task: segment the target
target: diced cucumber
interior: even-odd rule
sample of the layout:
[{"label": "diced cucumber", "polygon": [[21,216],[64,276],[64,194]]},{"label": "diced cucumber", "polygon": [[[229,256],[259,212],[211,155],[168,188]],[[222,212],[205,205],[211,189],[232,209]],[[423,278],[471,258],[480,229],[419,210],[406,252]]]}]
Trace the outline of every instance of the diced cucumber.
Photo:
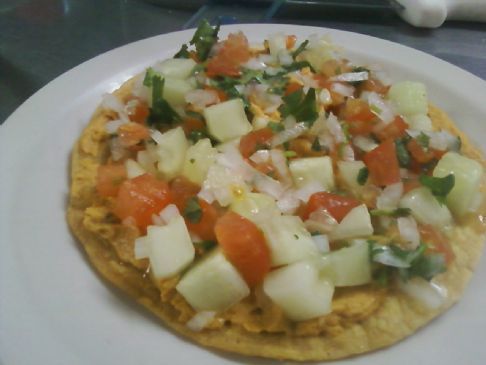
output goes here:
[{"label": "diced cucumber", "polygon": [[428,102],[426,88],[424,84],[419,82],[404,81],[393,84],[388,92],[388,97],[394,104],[398,113],[406,116],[410,116],[418,114],[426,115],[428,110]]},{"label": "diced cucumber", "polygon": [[461,155],[455,152],[447,152],[439,161],[433,172],[433,176],[438,177],[444,177],[451,173],[455,175],[455,183],[453,188],[449,193],[446,198],[447,205],[455,215],[459,217],[465,214],[473,205],[478,193],[481,180],[483,173],[483,167],[476,161]]},{"label": "diced cucumber", "polygon": [[150,263],[150,269],[155,278],[160,279],[171,277],[181,271],[193,261],[195,254],[195,250],[183,218],[180,216],[174,218],[165,226],[149,226],[147,230],[147,236],[141,238],[145,239],[144,243],[147,247],[148,256]]},{"label": "diced cucumber", "polygon": [[170,105],[174,107],[186,105],[185,96],[187,93],[195,88],[189,81],[170,77],[165,77],[165,81],[163,91],[163,97]]},{"label": "diced cucumber", "polygon": [[153,67],[155,71],[159,72],[165,76],[180,79],[186,79],[191,75],[192,71],[196,65],[196,62],[190,58],[185,59],[181,58],[177,59],[167,59],[163,61],[158,63]]},{"label": "diced cucumber", "polygon": [[373,234],[373,227],[371,223],[371,218],[366,205],[362,204],[352,209],[342,220],[338,225],[330,234],[331,240],[338,240],[361,237],[365,237]]},{"label": "diced cucumber", "polygon": [[127,159],[125,162],[125,166],[127,174],[127,178],[130,179],[142,175],[146,173],[145,169],[137,162],[132,159]]},{"label": "diced cucumber", "polygon": [[328,156],[324,156],[320,157],[311,157],[294,159],[290,161],[289,168],[294,182],[297,187],[301,188],[309,184],[317,181],[318,183],[322,184],[323,188],[327,190],[332,190],[335,186],[333,169],[332,164],[332,159]]},{"label": "diced cucumber", "polygon": [[416,114],[418,115],[413,115],[406,118],[406,120],[408,123],[411,129],[413,129],[423,131],[432,131],[433,129],[432,121],[431,120],[427,115],[423,114]]},{"label": "diced cucumber", "polygon": [[157,156],[155,152],[155,149],[153,145],[148,145],[146,150],[140,151],[137,154],[137,161],[140,166],[145,170],[148,172],[153,174],[156,173],[156,168]]},{"label": "diced cucumber", "polygon": [[223,311],[244,298],[250,293],[249,288],[241,276],[235,268],[224,256],[220,250],[216,249],[205,257],[186,273],[177,285],[176,289],[186,300],[192,307],[198,311],[210,310],[211,311]]},{"label": "diced cucumber", "polygon": [[297,60],[304,60],[308,61],[311,65],[317,72],[321,71],[323,64],[327,61],[333,58],[334,47],[330,43],[328,39],[327,40],[325,36],[318,39],[310,39],[310,43],[306,50],[305,50],[298,56]]},{"label": "diced cucumber", "polygon": [[321,316],[331,312],[332,297],[334,292],[334,288],[331,282],[319,277],[319,273],[316,267],[309,262],[301,261],[286,266],[273,271],[266,276],[263,285],[263,290],[272,300],[276,304],[281,308],[289,319],[296,321],[302,321]]},{"label": "diced cucumber", "polygon": [[260,226],[265,236],[266,240],[271,252],[272,267],[278,266],[291,263],[317,255],[318,251],[309,233],[306,229],[301,219],[296,216],[287,216],[276,216],[269,219]]},{"label": "diced cucumber", "polygon": [[331,266],[333,273],[333,281],[335,286],[354,286],[366,284],[371,282],[371,268],[369,256],[369,250],[368,243],[364,240],[355,240],[351,246],[339,249],[339,250],[331,252],[328,256],[330,258]]},{"label": "diced cucumber", "polygon": [[163,134],[157,131],[153,132],[151,136],[158,143],[155,149],[155,153],[157,157],[157,169],[163,173],[165,178],[169,180],[180,174],[182,169],[188,144],[182,127],[178,127],[168,131]]},{"label": "diced cucumber", "polygon": [[212,136],[222,142],[228,141],[246,134],[252,130],[252,127],[247,118],[244,108],[243,101],[239,98],[228,100],[228,101],[210,106],[204,109],[204,117],[205,117],[209,132]]},{"label": "diced cucumber", "polygon": [[360,170],[366,167],[363,161],[338,161],[338,168],[340,176],[342,180],[349,188],[354,189],[359,189],[361,185],[358,183],[357,178]]},{"label": "diced cucumber", "polygon": [[242,216],[252,221],[258,225],[272,217],[281,214],[274,199],[268,195],[259,193],[245,193],[240,196],[235,198],[231,204],[230,209]]},{"label": "diced cucumber", "polygon": [[440,204],[427,187],[419,187],[408,192],[402,197],[399,203],[399,207],[404,208],[409,208],[413,216],[419,223],[426,224],[430,224],[439,228],[442,228],[448,225],[452,222],[452,217],[450,212],[446,205]]},{"label": "diced cucumber", "polygon": [[200,140],[195,144],[187,149],[182,174],[188,178],[191,181],[197,184],[201,185],[205,179],[209,168],[214,162],[217,151],[213,148],[209,139],[205,138]]}]

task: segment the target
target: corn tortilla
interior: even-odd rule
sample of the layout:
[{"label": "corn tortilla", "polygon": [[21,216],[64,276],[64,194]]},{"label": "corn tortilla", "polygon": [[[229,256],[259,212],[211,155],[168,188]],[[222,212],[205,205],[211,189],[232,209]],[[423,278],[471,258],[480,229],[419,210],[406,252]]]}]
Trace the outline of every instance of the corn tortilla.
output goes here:
[{"label": "corn tortilla", "polygon": [[[97,167],[104,163],[108,155],[108,138],[103,125],[113,117],[112,113],[99,107],[95,112],[89,124],[75,145],[72,153],[70,198],[67,213],[67,218],[72,231],[85,250],[90,261],[103,278],[128,294],[177,332],[204,346],[245,355],[251,355],[278,359],[301,360],[328,360],[346,357],[370,351],[391,345],[410,335],[447,309],[459,299],[479,259],[485,237],[479,224],[471,219],[454,228],[449,236],[455,259],[446,272],[436,277],[436,281],[446,289],[448,294],[445,304],[438,309],[430,310],[394,288],[386,290],[365,286],[339,291],[333,301],[333,314],[298,324],[290,324],[281,319],[282,313],[258,292],[228,310],[208,328],[200,332],[191,331],[185,324],[195,313],[174,289],[178,277],[156,284],[146,275],[147,260],[134,260],[133,247],[137,231],[121,224],[112,218],[109,208],[110,201],[100,199],[95,191]],[[461,136],[463,154],[483,162],[480,152],[443,112],[431,105],[428,112],[435,125]],[[130,79],[115,94],[122,99],[129,95],[135,79]],[[255,313],[255,301],[265,308],[265,314]]]}]

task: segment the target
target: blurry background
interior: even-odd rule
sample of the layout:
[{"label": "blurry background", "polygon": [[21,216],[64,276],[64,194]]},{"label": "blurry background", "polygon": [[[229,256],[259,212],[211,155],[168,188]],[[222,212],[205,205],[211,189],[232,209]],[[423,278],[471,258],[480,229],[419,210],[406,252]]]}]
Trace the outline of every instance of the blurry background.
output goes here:
[{"label": "blurry background", "polygon": [[397,42],[426,52],[456,65],[486,80],[486,24],[478,22],[450,21],[435,29],[417,28],[403,21],[395,12],[400,9],[396,3],[385,0],[362,1],[358,0],[248,0],[244,1],[152,0],[0,0],[0,123],[4,120],[31,95],[54,78],[83,62],[112,48],[155,35],[195,27],[201,18],[205,18],[212,22],[218,19],[224,24],[241,23],[282,23],[318,26],[357,32]]}]

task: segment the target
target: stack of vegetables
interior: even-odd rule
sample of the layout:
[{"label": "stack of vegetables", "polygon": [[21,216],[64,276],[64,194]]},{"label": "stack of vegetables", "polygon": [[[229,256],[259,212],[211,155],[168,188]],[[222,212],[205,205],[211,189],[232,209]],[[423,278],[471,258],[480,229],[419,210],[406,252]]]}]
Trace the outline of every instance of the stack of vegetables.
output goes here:
[{"label": "stack of vegetables", "polygon": [[134,246],[135,259],[148,260],[153,280],[162,280],[180,275],[176,289],[197,312],[221,312],[243,299],[257,286],[292,320],[301,321],[330,313],[334,288],[369,284],[382,285],[400,285],[410,293],[429,291],[428,282],[444,270],[455,257],[447,241],[447,230],[456,221],[476,210],[483,170],[479,163],[462,155],[460,139],[443,130],[435,129],[429,117],[426,89],[422,83],[406,81],[389,85],[381,71],[358,66],[340,57],[338,50],[324,37],[312,36],[297,46],[296,37],[274,34],[261,45],[251,47],[243,33],[230,34],[225,40],[218,40],[218,29],[203,21],[188,45],[184,45],[174,58],[157,63],[136,80],[131,96],[123,100],[107,94],[103,105],[118,115],[105,125],[110,137],[111,158],[98,171],[97,192],[110,201],[113,212],[123,224],[136,226],[141,234]]}]

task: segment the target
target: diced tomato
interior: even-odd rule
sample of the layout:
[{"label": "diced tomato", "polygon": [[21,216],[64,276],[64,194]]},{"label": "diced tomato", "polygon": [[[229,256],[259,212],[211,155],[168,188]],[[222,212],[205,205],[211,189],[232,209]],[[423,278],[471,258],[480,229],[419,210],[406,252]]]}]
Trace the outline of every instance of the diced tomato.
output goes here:
[{"label": "diced tomato", "polygon": [[112,197],[117,195],[119,189],[121,184],[126,178],[126,169],[124,164],[110,164],[106,165],[102,165],[98,167],[97,179],[96,188],[99,195],[103,197]]},{"label": "diced tomato", "polygon": [[[215,207],[200,199],[197,200],[202,212],[200,221],[196,223],[184,217],[189,231],[195,234],[204,240],[215,240],[214,226],[219,215],[218,211]],[[200,189],[199,185],[196,184],[183,177],[178,177],[171,182],[170,187],[173,202],[177,207],[183,216],[189,199],[196,197]]]},{"label": "diced tomato", "polygon": [[389,86],[386,86],[382,84],[379,80],[375,79],[368,79],[360,84],[360,90],[363,91],[376,92],[376,93],[384,95],[388,92]]},{"label": "diced tomato", "polygon": [[120,139],[121,144],[126,147],[133,146],[137,144],[141,141],[148,138],[150,134],[148,128],[143,125],[134,122],[130,122],[120,126],[118,130],[118,134]]},{"label": "diced tomato", "polygon": [[400,182],[400,174],[399,165],[396,153],[395,144],[393,140],[389,139],[381,143],[379,146],[368,152],[363,156],[363,160],[369,171],[371,179],[377,186],[385,186]]},{"label": "diced tomato", "polygon": [[288,95],[303,88],[303,85],[300,84],[296,82],[291,82],[287,84],[285,91],[285,95]]},{"label": "diced tomato", "polygon": [[404,194],[412,190],[421,186],[422,186],[418,179],[416,178],[414,179],[410,179],[404,180],[403,185],[403,192]]},{"label": "diced tomato", "polygon": [[324,62],[320,70],[317,70],[323,75],[328,78],[343,73],[349,72],[350,68],[348,64],[344,61],[339,61],[335,59],[331,59],[329,60]]},{"label": "diced tomato", "polygon": [[250,59],[250,51],[248,41],[244,34],[241,32],[230,34],[227,39],[222,45],[218,53],[209,60],[207,64],[206,73],[208,77],[223,76],[228,76],[235,77],[240,75],[240,65]]},{"label": "diced tomato", "polygon": [[138,99],[134,99],[137,101],[135,105],[131,108],[129,109],[128,114],[129,119],[133,122],[141,124],[144,124],[146,120],[149,115],[149,109],[148,104],[143,101]]},{"label": "diced tomato", "polygon": [[349,128],[349,132],[353,135],[360,135],[369,134],[373,129],[375,125],[376,121],[376,116],[371,110],[368,104],[364,101],[360,99],[348,98],[345,103],[340,113],[340,118],[348,122]]},{"label": "diced tomato", "polygon": [[261,282],[270,269],[271,261],[270,251],[267,245],[263,234],[253,222],[233,212],[229,211],[219,219],[216,223],[215,229],[217,240],[224,254],[227,258],[237,269],[250,287],[254,287]]},{"label": "diced tomato", "polygon": [[382,141],[389,139],[394,139],[402,137],[406,134],[406,130],[408,127],[407,123],[398,115],[393,121],[388,124],[382,129],[380,131],[376,132],[376,136]]},{"label": "diced tomato", "polygon": [[258,130],[250,132],[242,137],[240,141],[239,148],[241,153],[243,157],[247,158],[257,151],[260,146],[266,145],[273,136],[273,131],[269,128],[263,128]]},{"label": "diced tomato", "polygon": [[431,225],[419,225],[419,231],[422,241],[426,243],[427,247],[427,252],[436,253],[440,253],[444,255],[445,260],[448,265],[453,261],[455,256],[445,236],[439,231]]},{"label": "diced tomato", "polygon": [[123,182],[118,192],[113,210],[114,214],[122,220],[131,217],[135,221],[137,226],[143,230],[152,223],[152,215],[157,214],[165,207],[172,202],[172,200],[168,185],[166,182],[157,179],[152,175],[147,173]]},{"label": "diced tomato", "polygon": [[412,139],[407,143],[407,149],[410,153],[415,161],[416,161],[421,164],[424,164],[429,162],[433,160],[435,156],[433,151],[430,149],[426,149],[420,145],[420,143],[416,141],[418,140]]},{"label": "diced tomato", "polygon": [[325,192],[318,192],[313,194],[312,194],[303,212],[302,218],[305,220],[308,219],[310,214],[315,211],[319,209],[324,209],[334,218],[339,222],[355,207],[359,206],[361,202],[351,197],[347,197],[336,194]]},{"label": "diced tomato", "polygon": [[288,49],[292,49],[294,46],[296,42],[297,38],[295,35],[288,35],[286,38],[286,48]]},{"label": "diced tomato", "polygon": [[191,132],[196,131],[200,131],[205,129],[205,124],[203,121],[196,118],[194,118],[188,117],[183,120],[182,127],[187,137]]}]

